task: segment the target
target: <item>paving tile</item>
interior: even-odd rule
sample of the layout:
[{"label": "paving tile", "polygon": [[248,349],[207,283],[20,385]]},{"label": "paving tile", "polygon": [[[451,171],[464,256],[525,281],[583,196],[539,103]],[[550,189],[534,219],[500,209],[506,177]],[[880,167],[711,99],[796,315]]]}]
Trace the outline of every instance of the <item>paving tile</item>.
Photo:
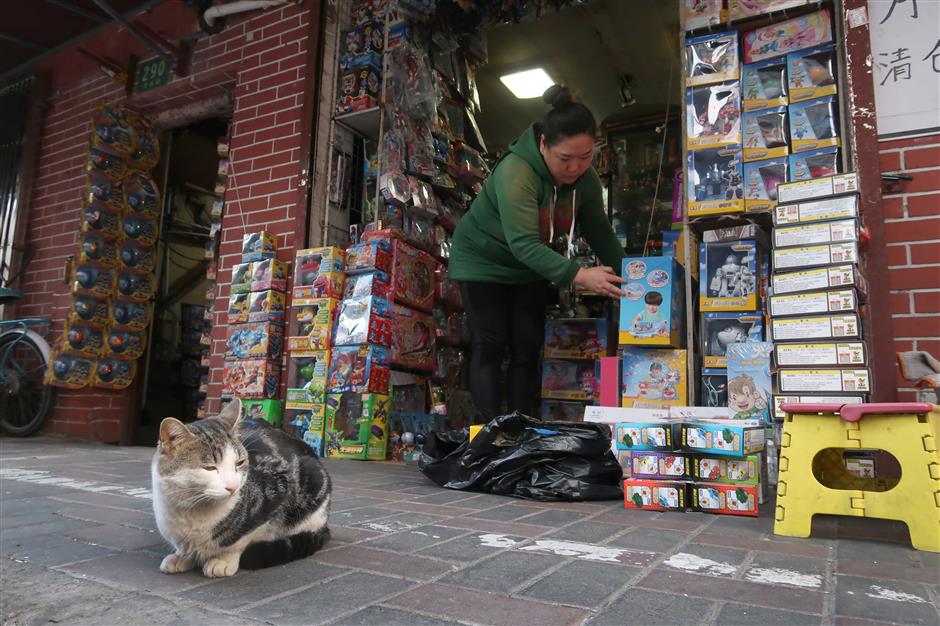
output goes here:
[{"label": "paving tile", "polygon": [[398,513],[396,511],[375,506],[368,506],[366,507],[343,511],[331,511],[329,521],[330,525],[353,526],[362,522],[393,516]]},{"label": "paving tile", "polygon": [[923,585],[901,581],[879,581],[840,575],[836,577],[834,611],[835,615],[887,621],[913,625],[935,625],[940,623],[936,607],[931,603],[928,589]]},{"label": "paving tile", "polygon": [[824,589],[827,567],[827,561],[819,559],[764,552],[758,552],[751,563],[743,573],[743,578],[750,581],[778,585],[787,585],[813,589]]},{"label": "paving tile", "polygon": [[[504,549],[484,544],[479,533],[474,533],[419,550],[417,554],[453,561],[464,562],[474,561],[496,553]],[[525,541],[524,536],[506,536],[508,541],[518,542]],[[467,532],[462,529],[457,529],[461,532]]]},{"label": "paving tile", "polygon": [[587,514],[570,511],[560,510],[547,510],[525,517],[519,521],[523,523],[542,526],[553,527],[559,527],[585,520],[588,516]]},{"label": "paving tile", "polygon": [[140,552],[118,554],[65,566],[60,570],[77,576],[84,577],[118,588],[144,593],[172,594],[205,584],[210,584],[214,579],[205,578],[199,570],[176,574],[165,574],[159,571],[159,566],[162,560],[161,556]]},{"label": "paving tile", "polygon": [[703,616],[709,612],[712,602],[681,595],[632,588],[625,591],[608,607],[586,622],[590,626],[622,626],[626,624],[641,624],[645,626],[674,626],[678,624],[695,624],[700,622]]},{"label": "paving tile", "polygon": [[772,586],[751,582],[735,580],[724,577],[703,576],[658,568],[639,581],[636,586],[654,590],[665,589],[677,589],[688,595],[717,600],[735,601],[745,597],[749,598],[754,604],[771,608],[789,609],[795,606],[799,606],[808,612],[817,614],[822,612],[824,594],[820,592],[780,586]]},{"label": "paving tile", "polygon": [[31,497],[14,500],[4,497],[2,499],[2,518],[5,526],[14,518],[25,515],[49,514],[62,508],[62,504],[52,499],[41,497]]},{"label": "paving tile", "polygon": [[587,561],[575,561],[564,566],[521,591],[518,595],[550,602],[592,608],[599,606],[603,600],[624,586],[628,580],[641,571],[637,568],[613,564]]},{"label": "paving tile", "polygon": [[398,594],[412,587],[414,583],[401,579],[360,572],[353,572],[347,575],[305,589],[290,595],[276,598],[264,604],[245,610],[242,614],[276,624],[324,624],[346,613],[382,600],[387,597]]},{"label": "paving tile", "polygon": [[829,558],[832,550],[829,546],[805,542],[789,542],[766,539],[743,537],[710,532],[701,532],[695,536],[695,541],[699,543],[751,550],[756,550],[801,556],[820,558]]},{"label": "paving tile", "polygon": [[454,565],[419,556],[399,554],[391,551],[379,550],[359,545],[349,545],[340,547],[334,550],[318,553],[313,556],[316,560],[343,567],[352,567],[382,573],[408,577],[418,580],[428,580],[454,570]]},{"label": "paving tile", "polygon": [[424,504],[408,500],[392,502],[386,506],[391,510],[416,512],[436,515],[440,517],[459,516],[467,513],[467,509],[451,506]]},{"label": "paving tile", "polygon": [[569,502],[546,502],[513,498],[512,500],[518,505],[538,509],[550,511],[567,511],[589,515],[593,515],[606,512],[610,509],[609,502],[614,502],[617,506],[617,510],[623,510],[622,505],[622,500],[618,498],[616,501]]},{"label": "paving tile", "polygon": [[518,499],[504,496],[489,494],[475,494],[471,492],[464,492],[468,498],[452,505],[456,507],[476,509],[477,510],[491,508],[504,505],[508,503],[518,502]]},{"label": "paving tile", "polygon": [[528,537],[536,537],[544,534],[548,532],[548,528],[520,523],[501,522],[463,517],[456,517],[440,521],[439,525],[469,530],[480,531],[486,533],[507,534]]},{"label": "paving tile", "polygon": [[881,541],[841,539],[838,542],[837,555],[839,559],[848,559],[868,561],[873,564],[892,564],[908,566],[913,566],[918,563],[917,552],[912,547]]},{"label": "paving tile", "polygon": [[902,521],[879,518],[840,516],[834,518],[837,526],[837,535],[839,539],[872,540],[895,543],[910,547],[910,535],[907,525]]},{"label": "paving tile", "polygon": [[926,568],[931,568],[936,571],[940,571],[940,553],[929,552],[923,551],[919,551],[917,556],[918,556],[922,564]]},{"label": "paving tile", "polygon": [[614,535],[625,530],[624,526],[602,523],[591,520],[582,521],[553,531],[545,538],[559,539],[569,541],[580,542],[594,544],[600,544]]},{"label": "paving tile", "polygon": [[819,626],[823,621],[820,615],[812,615],[735,603],[727,603],[721,609],[714,623],[718,626],[754,626],[758,624],[768,626]]},{"label": "paving tile", "polygon": [[404,513],[376,520],[372,520],[360,522],[354,525],[354,527],[367,530],[385,533],[395,533],[415,528],[438,521],[442,517],[434,515],[415,513]]},{"label": "paving tile", "polygon": [[[749,553],[747,551],[739,550],[722,546],[715,546],[703,544],[690,543],[681,547],[676,554],[688,554],[719,563],[737,566],[743,563]],[[706,571],[702,571],[699,573],[711,573]]]},{"label": "paving tile", "polygon": [[438,493],[417,497],[413,501],[417,503],[439,505],[464,506],[459,502],[471,499],[475,499],[475,494],[465,491],[444,489]]},{"label": "paving tile", "polygon": [[833,622],[834,626],[889,626],[893,623],[877,621],[841,616],[835,616]]},{"label": "paving tile", "polygon": [[165,546],[168,551],[169,547],[158,532],[150,532],[127,527],[115,524],[107,524],[90,528],[64,532],[63,535],[86,543],[126,551],[132,551],[147,547]]},{"label": "paving tile", "polygon": [[513,551],[497,555],[444,577],[440,582],[454,585],[495,592],[506,592],[541,574],[562,561],[559,557]]},{"label": "paving tile", "polygon": [[154,516],[151,511],[130,510],[96,506],[64,506],[58,502],[58,509],[55,515],[76,519],[102,523],[119,523],[131,521],[138,522],[146,520],[152,520]]},{"label": "paving tile", "polygon": [[2,556],[48,567],[52,567],[114,554],[113,550],[105,547],[93,546],[74,540],[56,535],[45,535],[0,542],[0,552]]},{"label": "paving tile", "polygon": [[549,624],[556,626],[573,626],[582,622],[589,614],[586,610],[547,604],[521,598],[514,598],[441,584],[429,584],[404,593],[383,603],[401,608],[433,613],[442,617],[491,626],[542,626]]},{"label": "paving tile", "polygon": [[661,553],[670,551],[680,543],[687,540],[691,536],[687,533],[667,530],[660,530],[648,528],[636,528],[628,533],[611,540],[608,545]]},{"label": "paving tile", "polygon": [[343,543],[355,543],[367,539],[383,535],[377,531],[371,531],[363,529],[346,526],[330,526],[330,539],[327,545]]},{"label": "paving tile", "polygon": [[402,553],[411,553],[435,544],[441,543],[465,534],[465,530],[433,525],[426,525],[388,535],[384,535],[371,539],[363,544],[369,547],[380,548]]},{"label": "paving tile", "polygon": [[[734,536],[759,537],[773,535],[774,518],[769,516],[750,517],[746,516],[719,515],[715,517],[708,527],[708,532],[718,532]],[[768,504],[764,506],[769,510],[773,508]]]},{"label": "paving tile", "polygon": [[150,498],[141,498],[104,493],[98,493],[84,491],[80,492],[74,492],[52,497],[56,500],[73,504],[84,505],[89,505],[110,506],[120,508],[135,510],[143,510],[152,511],[152,502]]},{"label": "paving tile", "polygon": [[510,504],[497,507],[475,512],[469,515],[473,518],[507,522],[517,520],[521,517],[530,515],[534,512],[532,508]]},{"label": "paving tile", "polygon": [[458,623],[385,606],[374,605],[331,623],[330,626],[452,626]]},{"label": "paving tile", "polygon": [[684,516],[671,513],[665,516],[661,513],[656,513],[645,511],[637,511],[620,508],[616,511],[602,514],[593,518],[592,521],[614,524],[659,529],[667,529],[688,532],[698,531],[704,525],[704,522],[685,520]]},{"label": "paving tile", "polygon": [[386,501],[375,498],[362,496],[355,496],[342,498],[339,497],[331,498],[331,516],[341,512],[366,507],[377,507],[386,504]]},{"label": "paving tile", "polygon": [[0,540],[3,544],[29,542],[37,537],[61,533],[66,531],[90,528],[98,525],[97,523],[49,515],[44,518],[33,518],[33,524],[16,525],[8,528],[5,523],[0,523]]}]

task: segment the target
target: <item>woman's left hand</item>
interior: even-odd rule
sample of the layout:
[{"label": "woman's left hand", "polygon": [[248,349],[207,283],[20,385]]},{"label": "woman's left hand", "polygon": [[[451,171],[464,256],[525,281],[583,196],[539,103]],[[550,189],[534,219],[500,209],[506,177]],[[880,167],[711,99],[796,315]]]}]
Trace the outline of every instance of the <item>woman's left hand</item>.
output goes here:
[{"label": "woman's left hand", "polygon": [[612,268],[603,266],[589,268],[580,268],[573,280],[573,284],[587,291],[600,295],[604,295],[613,298],[619,298],[625,295],[618,285],[628,282],[613,272]]}]

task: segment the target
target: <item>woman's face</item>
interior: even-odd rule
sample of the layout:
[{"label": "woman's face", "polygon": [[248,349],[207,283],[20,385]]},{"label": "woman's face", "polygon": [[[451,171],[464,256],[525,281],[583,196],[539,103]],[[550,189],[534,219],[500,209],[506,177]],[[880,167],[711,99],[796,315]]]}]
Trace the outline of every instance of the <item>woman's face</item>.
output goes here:
[{"label": "woman's face", "polygon": [[544,143],[544,138],[540,139],[540,151],[547,166],[557,185],[573,184],[591,165],[593,160],[594,140],[592,136],[587,133],[564,138],[554,145],[549,147]]}]

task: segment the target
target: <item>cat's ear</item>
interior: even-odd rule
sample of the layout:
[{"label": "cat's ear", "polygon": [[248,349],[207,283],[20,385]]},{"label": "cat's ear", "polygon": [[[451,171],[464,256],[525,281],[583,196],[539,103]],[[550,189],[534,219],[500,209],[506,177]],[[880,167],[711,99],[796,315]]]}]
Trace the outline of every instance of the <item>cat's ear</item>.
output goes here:
[{"label": "cat's ear", "polygon": [[237,425],[241,418],[242,412],[242,404],[241,399],[235,398],[228,403],[227,403],[216,417],[218,419],[225,423],[229,429],[234,429]]},{"label": "cat's ear", "polygon": [[171,451],[180,443],[193,435],[185,425],[177,419],[172,417],[167,417],[161,423],[159,431],[159,440],[161,448],[165,451]]}]

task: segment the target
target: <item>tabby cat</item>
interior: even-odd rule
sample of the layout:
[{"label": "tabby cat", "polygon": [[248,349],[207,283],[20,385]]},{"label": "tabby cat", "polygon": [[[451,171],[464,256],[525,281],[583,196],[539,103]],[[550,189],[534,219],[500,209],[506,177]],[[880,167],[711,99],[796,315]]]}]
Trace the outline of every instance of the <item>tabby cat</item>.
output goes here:
[{"label": "tabby cat", "polygon": [[261,421],[241,419],[241,401],[233,400],[217,416],[186,425],[174,418],[165,418],[160,426],[159,441],[152,463],[153,506],[159,531],[176,551],[163,559],[159,569],[169,574],[187,571],[200,564],[206,577],[232,576],[239,568],[256,569],[284,563],[311,555],[329,539],[328,519],[331,490],[330,478],[314,453],[307,445]]}]

